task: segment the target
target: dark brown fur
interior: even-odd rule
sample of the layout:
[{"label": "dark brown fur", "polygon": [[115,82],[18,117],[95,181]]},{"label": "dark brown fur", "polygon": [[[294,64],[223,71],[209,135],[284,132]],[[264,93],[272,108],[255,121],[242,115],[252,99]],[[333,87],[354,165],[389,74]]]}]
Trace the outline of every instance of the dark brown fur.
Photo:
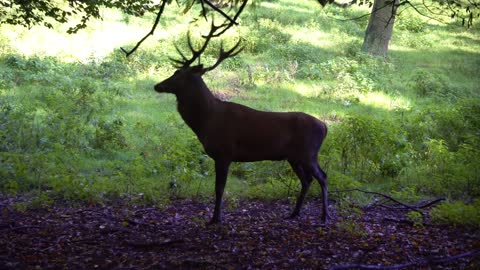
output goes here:
[{"label": "dark brown fur", "polygon": [[161,93],[172,93],[176,95],[178,104],[178,110],[183,119],[195,133],[202,144],[207,154],[215,161],[216,179],[216,197],[214,213],[211,223],[221,223],[221,211],[222,197],[227,177],[230,162],[245,162],[265,160],[287,160],[301,181],[302,187],[296,206],[291,216],[294,217],[299,214],[304,198],[314,177],[318,180],[322,188],[323,198],[323,215],[322,219],[325,223],[328,217],[327,192],[327,175],[320,167],[317,160],[320,147],[327,133],[327,127],[323,122],[307,114],[299,112],[268,112],[260,111],[235,103],[222,101],[214,97],[201,77],[204,72],[203,65],[180,68],[171,77],[156,85],[155,90]]}]

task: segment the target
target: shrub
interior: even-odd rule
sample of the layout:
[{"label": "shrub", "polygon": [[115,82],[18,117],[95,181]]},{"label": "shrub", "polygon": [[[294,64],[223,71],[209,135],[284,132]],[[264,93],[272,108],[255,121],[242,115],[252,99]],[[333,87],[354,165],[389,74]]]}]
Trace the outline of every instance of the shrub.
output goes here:
[{"label": "shrub", "polygon": [[422,97],[443,97],[447,95],[449,90],[447,83],[448,79],[440,74],[436,73],[432,73],[428,71],[424,70],[418,70],[413,76],[411,80],[413,83],[413,87],[418,95]]},{"label": "shrub", "polygon": [[420,33],[425,31],[425,24],[421,19],[416,16],[410,16],[412,15],[408,16],[399,16],[398,20],[395,25],[395,26],[399,28],[399,29],[406,30],[413,33]]},{"label": "shrub", "polygon": [[[364,116],[348,116],[339,124],[333,127],[329,136],[335,138],[335,140],[327,140],[325,152],[329,155],[328,159],[335,161],[334,168],[361,181],[371,180],[382,173],[391,174],[395,176],[399,173],[402,160],[401,155],[395,156],[396,152],[401,150],[405,145],[398,143],[399,138],[403,138],[397,126],[387,121],[380,121],[370,117]],[[398,165],[394,164],[392,156],[398,161]],[[390,161],[390,165],[385,164],[386,161]]]},{"label": "shrub", "polygon": [[415,227],[419,227],[423,226],[423,218],[422,214],[416,211],[409,211],[406,216],[407,220],[411,221]]},{"label": "shrub", "polygon": [[447,202],[440,205],[432,209],[430,213],[431,218],[434,222],[438,222],[445,223],[443,222],[451,223],[456,225],[469,226],[471,227],[480,228],[480,199],[476,199],[472,204],[468,205],[461,202],[452,202],[454,203]]},{"label": "shrub", "polygon": [[280,47],[284,46],[291,39],[291,35],[283,31],[276,21],[269,19],[259,19],[255,24],[254,22],[254,27],[250,31],[249,37],[246,43],[246,50],[253,53],[261,53],[265,51],[275,50],[276,47]]},{"label": "shrub", "polygon": [[340,202],[337,207],[336,212],[338,216],[339,220],[335,225],[339,232],[341,232],[344,236],[354,238],[364,237],[367,235],[367,231],[361,222],[358,222],[363,214],[363,211],[355,205],[350,204],[346,202]]},{"label": "shrub", "polygon": [[424,141],[431,139],[443,140],[450,151],[457,151],[460,145],[466,143],[472,143],[479,140],[473,139],[479,137],[474,135],[479,132],[480,107],[476,98],[471,101],[461,101],[456,105],[452,105],[440,107],[435,105],[427,106],[422,110],[415,110],[408,114],[404,123],[408,136],[409,140],[417,142],[416,146],[417,150],[423,152],[425,149]]},{"label": "shrub", "polygon": [[450,151],[444,141],[432,139],[424,143],[427,148],[425,154],[424,159],[419,160],[416,168],[417,176],[420,180],[418,187],[420,192],[428,194],[432,194],[440,196],[446,196],[452,198],[475,198],[480,196],[479,179],[477,173],[480,169],[480,162],[473,157],[480,155],[480,150],[467,144],[462,144],[458,151]]},{"label": "shrub", "polygon": [[96,126],[95,136],[93,140],[93,148],[108,150],[106,149],[119,149],[123,148],[127,146],[126,140],[122,133],[123,121],[120,119],[115,119],[108,122],[101,120]]}]

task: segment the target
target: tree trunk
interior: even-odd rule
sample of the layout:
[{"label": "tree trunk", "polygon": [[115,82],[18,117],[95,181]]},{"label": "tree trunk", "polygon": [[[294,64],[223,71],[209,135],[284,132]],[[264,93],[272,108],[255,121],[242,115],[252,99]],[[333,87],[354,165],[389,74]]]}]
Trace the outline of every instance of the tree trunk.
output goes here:
[{"label": "tree trunk", "polygon": [[387,57],[388,53],[388,47],[392,34],[395,17],[399,0],[374,0],[372,11],[366,31],[364,42],[361,49],[365,52],[373,55]]}]

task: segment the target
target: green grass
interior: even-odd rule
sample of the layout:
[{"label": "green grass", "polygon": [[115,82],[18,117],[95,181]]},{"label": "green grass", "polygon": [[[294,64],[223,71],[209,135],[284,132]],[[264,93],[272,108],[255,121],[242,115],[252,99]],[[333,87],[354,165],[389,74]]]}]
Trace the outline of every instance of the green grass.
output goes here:
[{"label": "green grass", "polygon": [[[322,149],[320,163],[329,173],[331,189],[362,187],[403,197],[447,196],[455,200],[471,201],[480,195],[479,164],[480,90],[480,36],[477,29],[433,23],[412,12],[404,12],[396,23],[388,61],[361,54],[360,49],[367,20],[341,22],[332,18],[360,15],[369,10],[361,6],[346,10],[331,6],[323,9],[314,1],[284,1],[262,2],[242,15],[240,26],[224,35],[225,46],[233,44],[242,36],[246,50],[203,77],[211,89],[221,97],[262,110],[273,111],[303,111],[328,122],[329,134]],[[189,17],[174,16],[180,11],[171,5],[154,36],[150,38],[127,60],[118,48],[131,48],[150,28],[155,17],[133,18],[112,10],[103,10],[105,20],[92,22],[88,28],[75,35],[65,34],[66,26],[58,26],[53,30],[36,27],[30,30],[11,26],[1,26],[0,38],[0,192],[5,193],[46,192],[57,199],[102,201],[113,198],[162,203],[173,197],[189,197],[210,198],[213,193],[213,163],[205,154],[195,136],[183,122],[176,111],[174,96],[155,94],[153,85],[171,75],[174,69],[168,59],[176,54],[173,44],[184,46],[187,29],[192,31],[194,43],[202,41],[193,29],[207,29],[208,23],[199,22],[189,27]],[[228,198],[274,198],[295,197],[299,183],[284,161],[234,164],[227,187]],[[207,64],[214,62],[220,40],[214,40],[203,59]],[[319,195],[318,185],[314,185],[312,195]]]}]

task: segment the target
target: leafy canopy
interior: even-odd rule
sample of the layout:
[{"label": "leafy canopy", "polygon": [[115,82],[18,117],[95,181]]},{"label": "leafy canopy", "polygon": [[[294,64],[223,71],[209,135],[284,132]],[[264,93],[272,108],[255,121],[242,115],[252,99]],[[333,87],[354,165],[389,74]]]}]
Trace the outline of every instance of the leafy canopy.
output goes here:
[{"label": "leafy canopy", "polygon": [[52,22],[67,23],[75,21],[71,27],[66,31],[69,33],[75,33],[86,27],[88,21],[92,18],[101,18],[100,9],[103,7],[120,9],[129,15],[141,16],[146,12],[154,11],[158,10],[160,4],[152,0],[58,0],[0,0],[0,24],[4,24],[21,25],[28,28],[37,25],[42,25],[49,28],[53,27]]},{"label": "leafy canopy", "polygon": [[[48,0],[0,0],[0,24],[20,25],[29,28],[35,25],[42,25],[49,28],[53,27],[52,23],[56,22],[64,24],[71,23],[67,33],[75,33],[87,26],[88,21],[92,18],[101,18],[100,9],[104,7],[119,9],[130,15],[141,16],[148,12],[158,13],[156,19],[151,30],[134,48],[129,51],[124,50],[127,56],[133,53],[149,35],[152,35],[167,4],[171,4],[173,0]],[[432,0],[428,1],[392,0],[393,6],[412,8],[421,15],[435,19],[443,17],[460,19],[463,25],[473,26],[473,20],[480,16],[480,0]],[[198,16],[206,18],[208,11],[216,12],[232,22],[231,26],[236,25],[236,18],[249,0],[175,0],[177,4],[184,7],[184,13],[188,12],[195,4],[201,6],[201,11]],[[349,3],[335,5],[348,6],[354,4],[372,4],[375,0],[353,0]],[[230,17],[224,10],[240,6],[239,11],[235,17]],[[322,5],[335,4],[335,0],[315,0]],[[254,3],[262,0],[250,0]]]}]

